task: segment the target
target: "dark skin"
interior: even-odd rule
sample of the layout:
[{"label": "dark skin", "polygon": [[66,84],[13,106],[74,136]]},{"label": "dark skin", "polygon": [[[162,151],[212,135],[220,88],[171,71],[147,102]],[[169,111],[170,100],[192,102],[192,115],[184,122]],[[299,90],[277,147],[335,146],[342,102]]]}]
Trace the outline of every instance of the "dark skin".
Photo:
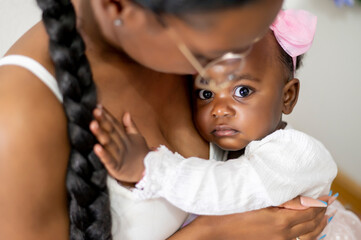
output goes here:
[{"label": "dark skin", "polygon": [[283,63],[279,60],[280,55],[278,44],[271,31],[261,40],[255,44],[247,59],[239,78],[223,88],[213,91],[195,88],[195,122],[202,136],[209,142],[214,143],[225,150],[234,151],[238,151],[244,148],[252,141],[261,139],[275,131],[284,128],[285,124],[282,120],[282,114],[290,114],[297,102],[299,91],[299,80],[296,78],[289,80],[289,73]]},{"label": "dark skin", "polygon": [[[120,122],[125,111],[129,111],[137,125],[144,135],[149,147],[164,144],[172,150],[187,156],[208,157],[208,145],[198,134],[193,125],[190,111],[187,84],[182,76],[163,74],[158,72],[179,73],[195,73],[193,69],[180,53],[162,26],[156,22],[155,16],[126,0],[116,1],[106,0],[88,1],[80,0],[74,2],[79,19],[79,27],[87,46],[87,55],[91,64],[95,82],[98,88],[99,100]],[[65,181],[69,150],[65,113],[62,106],[49,89],[33,75],[25,69],[14,66],[0,67],[0,181],[4,183],[0,189],[0,239],[22,240],[69,239],[69,220],[66,197]],[[270,239],[279,239],[279,236],[289,237],[290,230],[294,234],[308,231],[318,232],[325,226],[324,209],[310,209],[296,214],[292,211],[279,213],[274,210],[266,209],[244,215],[240,214],[220,217],[201,217],[192,224],[173,235],[170,239],[217,239],[222,234],[234,234],[227,239],[264,239],[265,234]],[[245,48],[256,38],[265,33],[281,6],[282,1],[264,0],[244,8],[234,9],[236,18],[226,22],[217,22],[217,28],[213,28],[207,20],[208,30],[200,32],[173,16],[164,16],[169,25],[172,25],[191,49],[207,58],[217,57],[226,51]],[[19,54],[31,57],[44,66],[50,73],[54,74],[54,67],[48,53],[48,37],[41,22],[24,35],[6,54]],[[203,46],[204,39],[211,39],[216,32],[222,33],[211,45]],[[295,231],[289,223],[296,220],[306,223]],[[125,22],[124,28],[115,27],[112,22],[119,17]],[[225,19],[221,12],[209,14],[208,19]],[[260,230],[269,226],[269,233]],[[249,17],[255,18],[250,26]],[[240,230],[239,226],[248,226]],[[173,93],[170,99],[168,93]],[[158,104],[166,102],[170,104]]]}]

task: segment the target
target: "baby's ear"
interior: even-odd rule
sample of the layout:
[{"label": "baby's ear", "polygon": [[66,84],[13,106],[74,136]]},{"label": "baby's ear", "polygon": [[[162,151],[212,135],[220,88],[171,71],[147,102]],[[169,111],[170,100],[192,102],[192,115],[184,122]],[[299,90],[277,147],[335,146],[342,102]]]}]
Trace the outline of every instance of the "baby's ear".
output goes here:
[{"label": "baby's ear", "polygon": [[282,112],[285,114],[290,114],[293,110],[293,109],[297,102],[299,93],[300,84],[299,79],[295,78],[294,78],[285,84],[283,91],[283,107]]}]

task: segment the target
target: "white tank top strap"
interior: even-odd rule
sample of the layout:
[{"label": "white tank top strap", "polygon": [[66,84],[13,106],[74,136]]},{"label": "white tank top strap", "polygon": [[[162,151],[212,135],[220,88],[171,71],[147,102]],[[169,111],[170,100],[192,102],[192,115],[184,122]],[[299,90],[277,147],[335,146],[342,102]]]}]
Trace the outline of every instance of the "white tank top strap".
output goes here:
[{"label": "white tank top strap", "polygon": [[58,99],[61,102],[63,102],[62,94],[61,93],[56,80],[42,65],[33,59],[26,56],[18,55],[10,55],[4,57],[0,59],[0,66],[9,65],[16,65],[24,68],[30,71],[31,72],[41,80],[44,84],[50,88],[50,89]]}]

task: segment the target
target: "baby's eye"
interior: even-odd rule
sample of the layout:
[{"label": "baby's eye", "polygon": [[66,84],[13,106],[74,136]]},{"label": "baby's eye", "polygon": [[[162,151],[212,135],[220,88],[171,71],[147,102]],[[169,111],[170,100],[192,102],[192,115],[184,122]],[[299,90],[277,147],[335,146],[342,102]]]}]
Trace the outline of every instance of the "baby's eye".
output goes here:
[{"label": "baby's eye", "polygon": [[236,97],[243,98],[248,96],[252,94],[253,93],[253,89],[252,91],[249,87],[242,86],[238,86],[237,88],[236,86],[234,93]]},{"label": "baby's eye", "polygon": [[212,91],[206,90],[202,89],[204,90],[199,90],[198,95],[200,99],[205,100],[212,98],[213,98],[214,95]]}]

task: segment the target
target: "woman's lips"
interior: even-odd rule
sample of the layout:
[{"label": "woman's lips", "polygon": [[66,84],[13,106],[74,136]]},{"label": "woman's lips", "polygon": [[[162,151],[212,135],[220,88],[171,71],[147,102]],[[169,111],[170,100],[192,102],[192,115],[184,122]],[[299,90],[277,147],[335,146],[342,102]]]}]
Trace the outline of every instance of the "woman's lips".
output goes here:
[{"label": "woman's lips", "polygon": [[222,125],[218,125],[220,126],[216,126],[214,130],[211,133],[216,136],[218,137],[222,137],[233,136],[239,133],[240,132],[228,126]]}]

